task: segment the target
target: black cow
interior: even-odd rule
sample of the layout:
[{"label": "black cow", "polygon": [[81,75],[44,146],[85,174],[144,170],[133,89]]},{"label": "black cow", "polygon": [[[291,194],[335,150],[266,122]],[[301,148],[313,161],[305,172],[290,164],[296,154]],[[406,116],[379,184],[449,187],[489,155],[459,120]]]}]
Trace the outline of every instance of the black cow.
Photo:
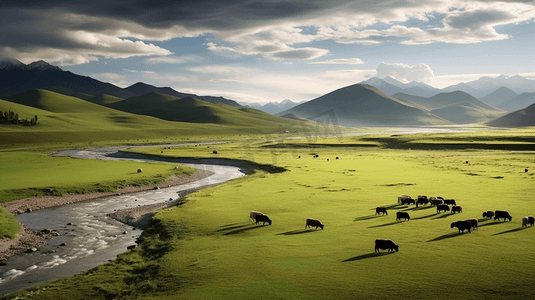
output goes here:
[{"label": "black cow", "polygon": [[401,200],[401,204],[403,205],[406,204],[411,205],[409,204],[414,204],[416,203],[414,199],[410,198],[406,198],[406,199]]},{"label": "black cow", "polygon": [[265,225],[266,221],[269,225],[272,225],[272,221],[267,215],[263,215],[263,214],[261,215],[257,215],[255,216],[256,224],[259,224],[260,222],[264,223],[261,225]]},{"label": "black cow", "polygon": [[522,218],[522,227],[527,227],[528,224],[530,224],[530,226],[534,226],[535,222],[535,218],[532,216],[527,216]]},{"label": "black cow", "polygon": [[483,212],[483,218],[489,218],[489,219],[493,217],[494,217],[494,212],[492,211],[486,211],[488,212]]},{"label": "black cow", "polygon": [[471,223],[472,227],[472,231],[478,229],[478,220],[476,219],[468,219],[464,221],[469,221]]},{"label": "black cow", "polygon": [[390,252],[394,250],[397,252],[399,251],[399,246],[395,244],[392,240],[378,239],[376,239],[375,242],[375,252],[381,252],[378,250],[383,249],[388,249],[388,252]]},{"label": "black cow", "polygon": [[424,195],[424,197],[418,196],[416,203],[416,207],[421,204],[422,205],[426,205],[430,202],[429,201]]},{"label": "black cow", "polygon": [[443,204],[439,204],[438,206],[437,204],[437,213],[440,213],[442,211],[447,212],[445,211],[450,211],[450,207],[447,205]]},{"label": "black cow", "polygon": [[401,221],[401,219],[404,219],[408,221],[410,220],[410,217],[408,213],[406,212],[397,212],[396,215],[396,219],[397,221]]},{"label": "black cow", "polygon": [[469,221],[459,221],[451,223],[451,228],[457,227],[459,231],[464,233],[465,230],[468,230],[468,232],[471,232],[472,227],[472,223]]},{"label": "black cow", "polygon": [[456,212],[462,213],[462,207],[460,206],[452,206],[451,211],[451,213],[458,213]]},{"label": "black cow", "polygon": [[382,215],[386,215],[384,214],[388,215],[387,211],[385,207],[377,207],[376,210],[376,215],[382,213]]},{"label": "black cow", "polygon": [[314,219],[307,219],[305,229],[308,227],[316,227],[316,230],[319,226],[322,230],[324,229],[324,225],[318,220]]},{"label": "black cow", "polygon": [[498,209],[495,213],[494,220],[504,219],[504,222],[507,219],[509,219],[509,221],[512,221],[512,216],[506,211],[499,211]]},{"label": "black cow", "polygon": [[456,205],[456,201],[453,199],[446,199],[445,201],[444,199],[444,204],[449,205],[455,206]]}]

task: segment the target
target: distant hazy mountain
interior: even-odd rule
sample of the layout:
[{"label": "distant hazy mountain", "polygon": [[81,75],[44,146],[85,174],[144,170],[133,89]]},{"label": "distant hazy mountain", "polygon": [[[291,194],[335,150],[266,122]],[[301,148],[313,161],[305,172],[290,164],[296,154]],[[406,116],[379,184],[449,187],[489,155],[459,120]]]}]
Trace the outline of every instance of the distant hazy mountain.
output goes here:
[{"label": "distant hazy mountain", "polygon": [[424,97],[429,97],[434,95],[440,92],[440,90],[428,85],[424,83],[414,81],[406,84],[389,77],[382,78],[373,77],[369,79],[361,82],[361,84],[367,84],[372,86],[380,90],[389,95],[393,95],[397,93],[404,93]]},{"label": "distant hazy mountain", "polygon": [[91,97],[102,95],[108,95],[124,99],[138,95],[142,95],[153,92],[157,92],[181,98],[186,97],[192,97],[213,103],[221,103],[237,107],[242,107],[233,100],[226,99],[222,97],[204,96],[182,93],[168,87],[160,88],[143,83],[137,83],[129,87],[124,89],[109,83],[105,83],[89,77],[78,75],[51,65],[43,61],[39,61],[26,65],[17,60],[11,59],[0,60],[0,94],[11,95],[34,89],[45,89],[55,91],[66,95],[73,96],[96,103],[99,101],[91,101]]},{"label": "distant hazy mountain", "polygon": [[501,104],[509,101],[518,96],[518,94],[506,87],[502,86],[486,96],[480,98],[478,98],[484,102],[494,106],[500,107]]},{"label": "distant hazy mountain", "polygon": [[495,78],[487,77],[482,77],[477,80],[469,82],[462,82],[442,89],[438,89],[423,83],[412,82],[407,84],[398,81],[392,78],[388,77],[382,79],[374,77],[362,82],[373,86],[390,95],[401,93],[424,97],[430,97],[442,92],[447,92],[462,91],[475,97],[480,98],[487,96],[502,87],[505,87],[518,94],[526,92],[535,92],[535,80],[530,80],[518,75],[514,76],[508,76],[502,75]]},{"label": "distant hazy mountain", "polygon": [[489,126],[502,127],[516,127],[531,126],[535,126],[535,103],[527,107],[510,113],[506,115],[490,121],[485,124]]},{"label": "distant hazy mountain", "polygon": [[483,102],[476,98],[462,91],[454,91],[456,92],[445,93],[441,93],[428,98],[409,95],[401,93],[393,95],[393,97],[404,101],[410,104],[412,103],[417,105],[444,119],[448,120],[454,123],[459,124],[481,123],[497,117],[506,113],[502,109],[495,107]]},{"label": "distant hazy mountain", "polygon": [[531,105],[535,103],[535,93],[527,93],[527,92],[521,94],[510,100],[502,103],[500,103],[499,107],[509,111],[513,111],[521,109]]},{"label": "distant hazy mountain", "polygon": [[249,106],[251,107],[274,115],[294,107],[299,104],[298,102],[294,102],[289,99],[286,99],[280,102],[270,102],[266,104],[254,103],[243,103],[243,105]]},{"label": "distant hazy mountain", "polygon": [[392,97],[369,85],[359,84],[349,86],[339,89],[310,101],[306,102],[288,110],[279,113],[280,116],[289,115],[325,123],[335,123],[346,126],[408,126],[450,124],[451,123],[426,111],[420,109],[406,104]]},{"label": "distant hazy mountain", "polygon": [[205,96],[201,96],[193,94],[179,92],[169,87],[157,87],[141,82],[135,84],[124,89],[137,95],[143,95],[151,93],[156,92],[180,98],[191,97],[202,100],[212,103],[221,103],[236,107],[240,107],[242,106],[233,100],[226,99],[222,97]]}]

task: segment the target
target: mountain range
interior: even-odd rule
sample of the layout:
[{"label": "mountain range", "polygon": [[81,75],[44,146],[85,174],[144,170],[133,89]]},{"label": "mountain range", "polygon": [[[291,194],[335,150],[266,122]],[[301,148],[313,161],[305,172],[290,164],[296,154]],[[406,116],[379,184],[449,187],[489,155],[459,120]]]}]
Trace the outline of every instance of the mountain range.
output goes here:
[{"label": "mountain range", "polygon": [[100,95],[107,95],[125,99],[130,97],[143,95],[152,92],[156,92],[180,98],[187,97],[191,97],[213,103],[221,103],[237,107],[242,107],[237,102],[222,97],[202,96],[192,94],[182,93],[168,87],[161,88],[143,83],[137,83],[126,88],[121,88],[112,84],[99,81],[90,77],[78,75],[47,63],[43,61],[39,61],[26,65],[17,60],[9,59],[0,60],[0,95],[14,95],[28,90],[37,89],[45,89],[55,91],[88,100],[85,98]]},{"label": "mountain range", "polygon": [[[525,119],[531,119],[530,110],[523,110],[535,102],[535,92],[524,92],[520,94],[508,87],[503,86],[479,99],[466,92],[459,90],[447,92],[448,88],[440,90],[423,83],[415,82],[404,84],[390,77],[367,79],[368,84],[355,84],[336,90],[312,100],[298,104],[288,99],[279,103],[273,102],[264,105],[254,104],[243,106],[234,101],[222,97],[202,96],[180,92],[168,87],[158,87],[140,82],[126,88],[122,88],[87,77],[78,75],[40,61],[26,65],[16,60],[2,60],[0,64],[0,89],[1,99],[46,110],[49,106],[57,108],[58,103],[75,103],[62,100],[67,96],[73,97],[82,101],[117,111],[139,115],[145,115],[168,121],[213,124],[223,124],[231,126],[246,126],[253,123],[267,126],[271,123],[290,125],[300,121],[311,120],[321,123],[329,123],[347,126],[409,126],[484,123],[504,117],[506,110],[521,110]],[[477,81],[456,85],[474,90],[495,87],[495,82],[505,82],[517,88],[533,81],[518,76],[510,77],[501,76],[497,78],[483,78]],[[285,121],[262,111],[285,117]],[[89,106],[76,104],[78,110]],[[512,117],[500,122],[511,122]],[[37,95],[61,95],[43,97]],[[52,111],[56,113],[66,113],[62,111]],[[51,99],[55,99],[60,102],[54,103]],[[529,124],[528,120],[520,124]],[[382,86],[384,91],[375,86]]]},{"label": "mountain range", "polygon": [[280,116],[286,116],[299,117],[319,122],[337,124],[345,126],[409,126],[432,125],[445,125],[453,123],[407,102],[399,100],[386,94],[374,87],[364,84],[357,84],[339,89],[332,92],[289,109],[278,114]]},{"label": "mountain range", "polygon": [[[377,88],[389,95],[393,95],[399,93],[423,97],[431,97],[437,94],[458,91],[462,91],[486,102],[489,104],[497,106],[507,110],[515,110],[525,106],[517,105],[514,105],[515,101],[514,98],[520,94],[525,93],[535,93],[535,80],[530,80],[518,75],[514,76],[508,76],[502,75],[495,78],[487,77],[482,77],[477,80],[469,82],[456,84],[442,89],[438,89],[424,83],[418,82],[403,83],[390,77],[381,78],[373,77],[361,82],[363,84],[368,84]],[[515,109],[514,107],[521,106]],[[506,102],[513,101],[510,103]]]},{"label": "mountain range", "polygon": [[287,110],[294,107],[299,104],[306,101],[298,102],[294,102],[289,99],[286,99],[280,102],[270,102],[266,104],[254,103],[241,103],[245,106],[249,106],[256,109],[275,115],[280,112]]}]

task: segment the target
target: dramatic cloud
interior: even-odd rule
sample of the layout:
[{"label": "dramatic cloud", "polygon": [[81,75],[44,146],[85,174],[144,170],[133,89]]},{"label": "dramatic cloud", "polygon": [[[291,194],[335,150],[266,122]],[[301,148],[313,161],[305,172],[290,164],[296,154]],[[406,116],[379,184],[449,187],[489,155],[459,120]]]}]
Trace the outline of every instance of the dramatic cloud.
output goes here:
[{"label": "dramatic cloud", "polygon": [[410,66],[405,64],[395,63],[380,63],[376,70],[377,72],[376,77],[383,78],[389,76],[397,80],[407,82],[415,81],[420,82],[425,82],[431,80],[434,76],[433,72],[429,66],[422,63],[415,66]]},{"label": "dramatic cloud", "polygon": [[342,58],[338,59],[334,59],[323,61],[310,62],[309,64],[324,64],[343,65],[349,65],[364,64],[364,63],[361,59],[357,58]]},{"label": "dramatic cloud", "polygon": [[406,0],[394,1],[344,0],[337,1],[303,0],[261,1],[254,0],[208,1],[187,0],[163,3],[143,0],[121,1],[78,1],[56,0],[41,2],[24,0],[20,1],[3,1],[0,12],[0,33],[0,56],[15,56],[24,61],[39,58],[62,64],[79,64],[97,60],[101,57],[114,58],[124,58],[136,56],[169,56],[173,52],[156,43],[173,39],[206,36],[210,38],[207,49],[219,53],[227,52],[243,55],[260,55],[268,59],[285,60],[308,60],[320,57],[330,51],[307,43],[327,40],[347,44],[357,43],[366,45],[393,42],[415,45],[440,42],[462,44],[501,40],[511,38],[497,30],[498,26],[529,21],[535,19],[535,2],[529,1],[431,0],[427,1]]}]

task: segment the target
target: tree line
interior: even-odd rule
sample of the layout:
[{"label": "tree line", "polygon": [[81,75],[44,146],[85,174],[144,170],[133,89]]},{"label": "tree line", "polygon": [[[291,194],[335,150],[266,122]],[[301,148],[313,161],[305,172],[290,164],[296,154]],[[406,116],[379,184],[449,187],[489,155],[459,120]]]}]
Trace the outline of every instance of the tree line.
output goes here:
[{"label": "tree line", "polygon": [[33,118],[29,119],[28,118],[22,119],[20,118],[18,113],[9,110],[4,112],[0,111],[0,123],[5,124],[21,125],[26,126],[34,126],[39,124],[38,121],[38,117],[36,114]]}]

